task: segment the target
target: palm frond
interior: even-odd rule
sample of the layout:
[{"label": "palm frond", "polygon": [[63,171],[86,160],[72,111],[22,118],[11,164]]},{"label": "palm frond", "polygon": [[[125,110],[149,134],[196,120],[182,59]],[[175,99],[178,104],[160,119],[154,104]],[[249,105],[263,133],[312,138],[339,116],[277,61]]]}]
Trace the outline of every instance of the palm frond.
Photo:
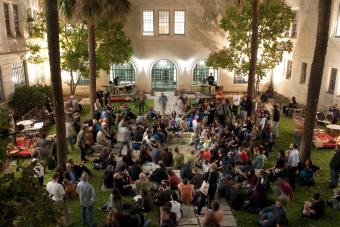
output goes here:
[{"label": "palm frond", "polygon": [[58,0],[58,8],[61,16],[68,20],[72,20],[74,17],[75,6],[76,0]]}]

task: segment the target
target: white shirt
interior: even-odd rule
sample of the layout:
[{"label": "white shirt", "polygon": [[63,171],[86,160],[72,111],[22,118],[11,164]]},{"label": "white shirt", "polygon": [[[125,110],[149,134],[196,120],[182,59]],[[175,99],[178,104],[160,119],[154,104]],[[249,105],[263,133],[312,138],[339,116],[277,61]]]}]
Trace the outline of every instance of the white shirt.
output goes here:
[{"label": "white shirt", "polygon": [[46,190],[52,195],[52,200],[57,201],[62,201],[64,197],[65,193],[63,186],[57,182],[52,180],[53,181],[48,182],[46,186]]},{"label": "white shirt", "polygon": [[240,95],[234,95],[233,98],[233,105],[239,106],[240,105],[241,97]]},{"label": "white shirt", "polygon": [[44,167],[41,163],[37,162],[34,167],[35,168],[33,168],[38,178],[39,177],[43,177],[44,175]]},{"label": "white shirt", "polygon": [[289,167],[297,167],[299,163],[299,153],[297,149],[293,149],[289,151],[288,164]]},{"label": "white shirt", "polygon": [[210,164],[208,163],[209,164],[205,164],[203,161],[202,165],[203,173],[209,172],[209,170]]},{"label": "white shirt", "polygon": [[178,222],[180,220],[181,216],[181,204],[178,202],[173,200],[169,202],[173,203],[172,204],[171,212],[174,212],[176,215],[176,221]]}]

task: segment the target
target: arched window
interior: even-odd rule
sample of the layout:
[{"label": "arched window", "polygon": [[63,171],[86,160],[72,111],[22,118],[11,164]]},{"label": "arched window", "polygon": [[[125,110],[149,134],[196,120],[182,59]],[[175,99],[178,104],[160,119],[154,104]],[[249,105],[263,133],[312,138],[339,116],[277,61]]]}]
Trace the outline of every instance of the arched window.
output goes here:
[{"label": "arched window", "polygon": [[110,81],[114,81],[115,78],[118,79],[118,84],[121,85],[134,84],[135,82],[135,71],[133,65],[129,62],[122,64],[114,64],[111,66],[110,73]]},{"label": "arched window", "polygon": [[157,90],[173,90],[176,88],[177,78],[177,72],[175,64],[171,61],[166,59],[157,61],[154,65],[153,65],[151,74],[152,78],[152,89]]},{"label": "arched window", "polygon": [[217,70],[211,67],[208,67],[205,62],[206,61],[200,60],[202,61],[197,62],[194,68],[193,73],[193,85],[199,85],[205,83],[207,78],[210,74],[214,77],[216,82],[217,82]]}]

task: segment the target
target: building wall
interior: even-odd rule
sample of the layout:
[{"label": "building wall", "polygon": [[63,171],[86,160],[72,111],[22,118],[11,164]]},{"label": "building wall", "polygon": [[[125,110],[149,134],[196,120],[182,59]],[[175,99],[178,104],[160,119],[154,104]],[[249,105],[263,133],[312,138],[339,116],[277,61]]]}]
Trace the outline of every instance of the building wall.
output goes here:
[{"label": "building wall", "polygon": [[[177,90],[193,91],[199,90],[199,86],[194,86],[192,81],[193,70],[197,62],[207,59],[210,53],[219,49],[226,45],[226,33],[218,27],[218,22],[224,13],[226,6],[230,5],[231,1],[225,0],[189,0],[184,2],[181,0],[174,0],[170,1],[164,0],[151,0],[147,1],[141,0],[134,0],[125,26],[126,35],[131,39],[134,51],[134,55],[131,60],[136,72],[136,83],[138,90],[151,91],[151,75],[152,67],[158,60],[165,59],[169,59],[176,65],[177,73]],[[224,85],[224,91],[245,91],[247,84],[233,84],[233,72],[219,69],[218,72],[218,84]],[[155,36],[143,36],[142,14],[144,10],[154,10],[154,20]],[[186,28],[185,35],[174,35],[173,29],[174,19],[174,10],[185,10],[186,14]],[[158,35],[158,10],[170,10],[170,35]],[[99,80],[104,84],[108,84],[109,80],[109,76],[104,73]],[[269,78],[263,81],[264,86],[269,83]]]},{"label": "building wall", "polygon": [[[298,10],[299,14],[298,27],[298,33],[297,38],[293,39],[294,45],[294,49],[292,53],[284,56],[284,60],[291,59],[293,61],[291,78],[287,79],[285,77],[286,69],[283,61],[273,72],[273,77],[274,89],[278,92],[288,97],[296,96],[298,102],[305,104],[307,99],[308,85],[310,79],[313,79],[313,75],[310,75],[310,70],[314,55],[317,28],[318,0],[287,0],[294,10]],[[339,60],[340,56],[340,38],[334,38],[334,34],[340,1],[338,0],[333,1],[330,34],[322,83],[319,100],[319,109],[324,109],[335,103],[339,103],[340,99],[340,92],[339,71],[337,77],[336,86],[334,94],[328,93],[328,89],[330,77],[331,68],[336,68],[340,71],[340,64]],[[307,73],[307,78],[305,83],[300,83],[300,79],[303,61],[308,64]]]},{"label": "building wall", "polygon": [[[26,23],[25,24],[28,14],[28,9],[39,9],[38,0],[0,0],[0,86],[1,96],[0,105],[5,104],[15,91],[15,87],[13,73],[13,64],[24,60],[24,51],[25,45],[28,39],[28,33]],[[9,5],[10,25],[10,29],[12,36],[8,36],[7,34],[4,11],[4,3],[10,4]],[[13,5],[18,5],[18,14],[20,35],[16,35],[14,23]],[[25,72],[27,72],[27,64],[25,64]],[[28,85],[29,83],[28,79],[27,81]]]}]

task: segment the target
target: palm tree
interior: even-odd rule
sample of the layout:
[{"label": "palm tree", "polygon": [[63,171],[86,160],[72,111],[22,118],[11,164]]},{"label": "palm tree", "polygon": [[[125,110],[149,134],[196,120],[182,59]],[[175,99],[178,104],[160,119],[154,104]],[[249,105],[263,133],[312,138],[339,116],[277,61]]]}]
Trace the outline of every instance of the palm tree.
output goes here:
[{"label": "palm tree", "polygon": [[95,115],[94,105],[96,98],[96,47],[95,32],[96,24],[102,19],[112,21],[112,22],[119,21],[124,18],[130,7],[130,2],[127,0],[63,0],[59,0],[59,8],[62,13],[66,19],[77,21],[85,22],[87,26],[88,32],[88,43],[89,65],[90,93],[90,106],[92,115]]},{"label": "palm tree", "polygon": [[259,33],[258,35],[259,23],[259,4],[260,4],[259,0],[252,0],[252,27],[251,48],[251,55],[249,67],[249,73],[247,91],[247,95],[249,100],[252,101],[254,97],[255,89],[255,78],[256,74],[257,56],[259,43],[258,39]]},{"label": "palm tree", "polygon": [[58,11],[57,0],[46,0],[45,3],[46,13],[47,33],[48,49],[49,55],[50,71],[51,75],[53,100],[55,112],[56,125],[57,143],[57,156],[58,166],[64,166],[67,160],[67,146],[66,141],[65,118],[64,107],[62,85],[60,63],[60,53],[59,36]]},{"label": "palm tree", "polygon": [[308,89],[307,101],[305,113],[304,130],[302,138],[301,147],[301,159],[304,161],[311,158],[311,154],[312,144],[314,128],[315,118],[317,109],[320,90],[324,68],[325,59],[327,51],[329,32],[330,24],[330,20],[332,0],[319,0],[318,27],[317,26],[316,42],[313,61],[311,66],[310,79]]}]

